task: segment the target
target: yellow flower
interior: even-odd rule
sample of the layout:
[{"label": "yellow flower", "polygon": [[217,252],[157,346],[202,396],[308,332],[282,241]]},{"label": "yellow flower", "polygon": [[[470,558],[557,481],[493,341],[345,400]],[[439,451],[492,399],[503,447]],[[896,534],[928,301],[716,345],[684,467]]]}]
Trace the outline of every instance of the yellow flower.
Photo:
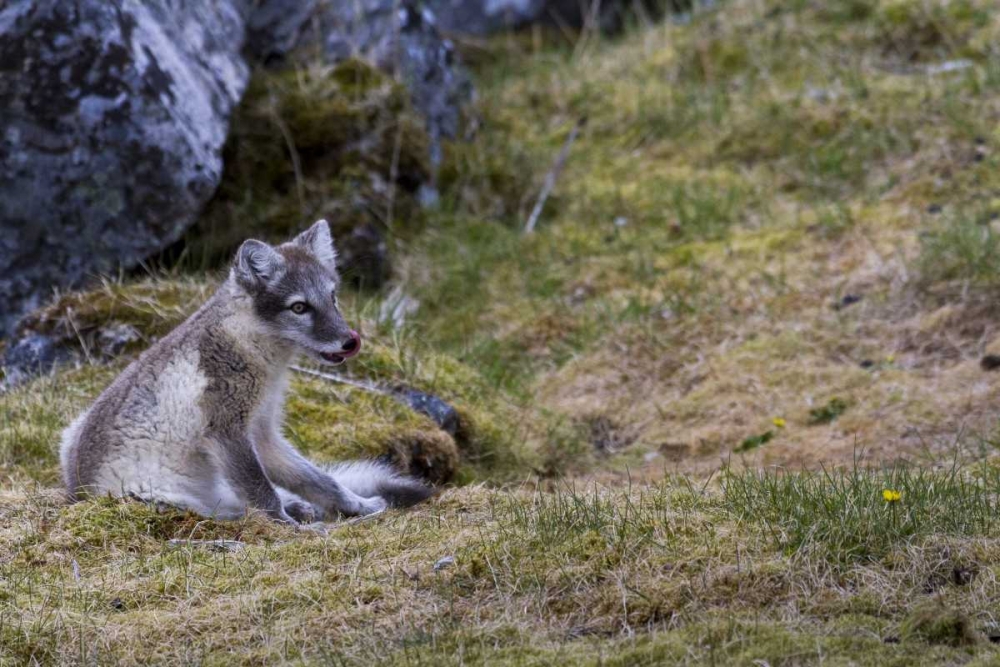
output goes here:
[{"label": "yellow flower", "polygon": [[772,421],[773,425],[778,428],[784,428],[786,425],[786,419],[779,417],[775,417]]},{"label": "yellow flower", "polygon": [[890,489],[886,489],[882,491],[882,496],[885,501],[889,503],[897,502],[901,500],[901,493],[898,491]]},{"label": "yellow flower", "polygon": [[892,354],[888,354],[885,359],[886,363],[891,364],[895,363],[895,356]]}]

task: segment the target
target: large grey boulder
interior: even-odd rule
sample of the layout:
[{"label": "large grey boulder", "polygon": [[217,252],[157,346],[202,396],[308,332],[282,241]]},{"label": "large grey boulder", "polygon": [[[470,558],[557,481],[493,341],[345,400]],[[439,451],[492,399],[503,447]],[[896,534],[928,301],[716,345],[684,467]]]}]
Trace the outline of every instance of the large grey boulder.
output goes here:
[{"label": "large grey boulder", "polygon": [[45,300],[55,287],[75,287],[94,274],[134,265],[175,241],[212,195],[222,175],[221,149],[226,139],[229,115],[245,88],[249,70],[242,57],[248,9],[241,0],[16,0],[0,4],[0,335],[10,331],[19,314]]}]

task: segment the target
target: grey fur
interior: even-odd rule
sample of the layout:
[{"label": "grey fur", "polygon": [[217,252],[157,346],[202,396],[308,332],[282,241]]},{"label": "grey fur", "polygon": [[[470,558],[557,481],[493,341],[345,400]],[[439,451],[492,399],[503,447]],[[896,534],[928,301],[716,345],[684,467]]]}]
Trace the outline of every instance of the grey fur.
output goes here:
[{"label": "grey fur", "polygon": [[280,521],[372,513],[389,505],[407,506],[429,497],[432,489],[379,463],[362,462],[321,469],[300,454],[281,434],[282,409],[288,363],[300,352],[330,364],[357,353],[361,341],[342,318],[336,303],[336,256],[326,221],[320,221],[293,241],[275,248],[255,240],[246,241],[237,253],[229,279],[197,313],[134,361],[64,433],[61,454],[65,483],[73,500],[89,494],[135,495],[146,500],[184,506],[201,514],[228,518],[255,508]]}]

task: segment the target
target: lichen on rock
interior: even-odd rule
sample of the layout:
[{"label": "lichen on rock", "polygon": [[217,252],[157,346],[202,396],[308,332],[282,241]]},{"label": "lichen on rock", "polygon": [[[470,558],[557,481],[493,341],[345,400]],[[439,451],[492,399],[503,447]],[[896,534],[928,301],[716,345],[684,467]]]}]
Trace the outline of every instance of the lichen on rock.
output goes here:
[{"label": "lichen on rock", "polygon": [[5,5],[0,11],[0,162],[0,331],[8,334],[19,314],[40,304],[54,286],[75,287],[93,274],[131,266],[174,242],[194,219],[219,182],[229,114],[241,96],[249,74],[241,54],[244,30],[242,5],[238,2],[108,3],[91,0],[34,0]]}]

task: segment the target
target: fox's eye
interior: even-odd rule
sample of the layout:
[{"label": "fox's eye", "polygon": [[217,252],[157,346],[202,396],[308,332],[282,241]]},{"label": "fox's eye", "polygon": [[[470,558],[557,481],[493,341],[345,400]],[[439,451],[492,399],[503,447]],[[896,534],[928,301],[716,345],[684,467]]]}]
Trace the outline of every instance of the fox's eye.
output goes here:
[{"label": "fox's eye", "polygon": [[294,313],[298,315],[303,314],[309,310],[309,305],[302,301],[293,303],[290,307],[290,310]]}]

